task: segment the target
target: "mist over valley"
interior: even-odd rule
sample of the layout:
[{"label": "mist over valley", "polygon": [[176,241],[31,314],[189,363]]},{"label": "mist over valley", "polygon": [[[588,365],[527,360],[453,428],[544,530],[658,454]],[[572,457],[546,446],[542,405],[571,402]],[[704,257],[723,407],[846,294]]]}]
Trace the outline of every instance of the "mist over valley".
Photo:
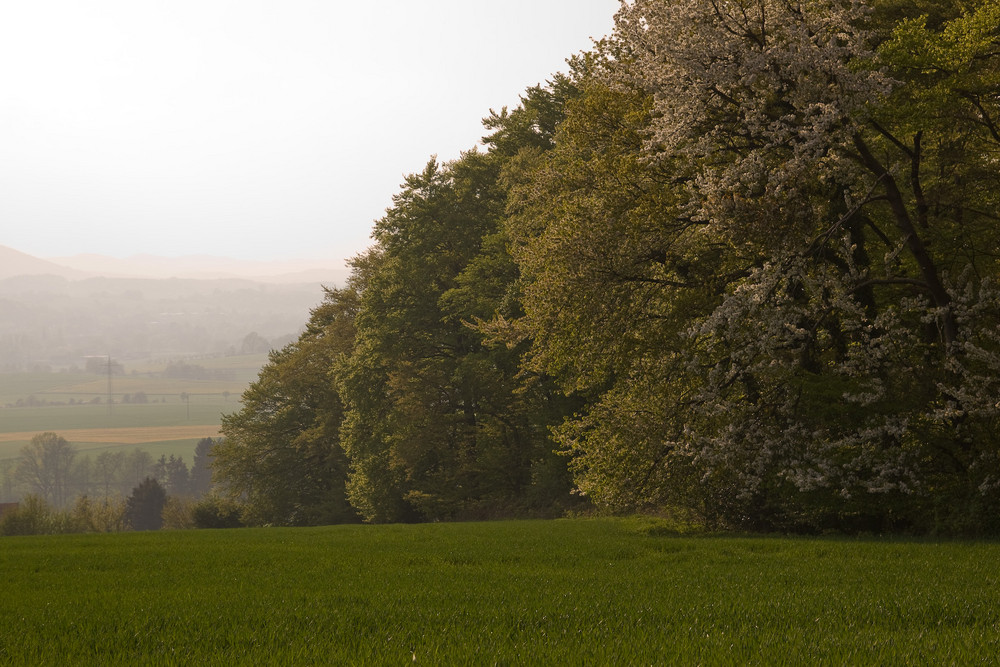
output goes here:
[{"label": "mist over valley", "polygon": [[7,372],[57,370],[85,366],[87,356],[109,355],[118,362],[143,359],[171,359],[267,352],[295,339],[308,319],[310,310],[322,300],[324,288],[342,283],[347,270],[336,265],[324,270],[318,263],[272,262],[243,262],[207,257],[162,258],[145,256],[122,261],[90,255],[58,261],[44,260],[0,246],[0,370]]}]

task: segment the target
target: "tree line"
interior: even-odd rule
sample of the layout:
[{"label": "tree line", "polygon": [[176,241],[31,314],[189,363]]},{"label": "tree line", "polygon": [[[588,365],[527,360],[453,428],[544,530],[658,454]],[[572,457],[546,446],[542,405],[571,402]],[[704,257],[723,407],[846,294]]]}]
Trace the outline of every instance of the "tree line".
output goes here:
[{"label": "tree line", "polygon": [[12,469],[4,470],[4,496],[20,498],[18,503],[8,503],[0,514],[0,535],[76,532],[114,532],[124,530],[153,530],[161,528],[218,527],[240,525],[234,506],[212,495],[211,453],[218,440],[203,437],[196,446],[193,463],[190,469],[181,457],[163,456],[156,460],[144,450],[102,452],[93,459],[89,456],[80,458],[75,447],[57,433],[47,432],[37,435],[23,448]]},{"label": "tree line", "polygon": [[709,526],[761,530],[995,534],[1000,531],[1000,206],[1000,2],[996,0],[732,0],[635,0],[621,5],[612,34],[569,61],[569,71],[526,91],[518,108],[489,113],[482,147],[407,177],[344,288],[329,289],[299,339],[273,354],[238,411],[224,419],[225,442],[216,447],[216,473],[251,523],[306,524],[361,520],[378,522],[553,514],[587,505],[611,511],[679,511]]}]

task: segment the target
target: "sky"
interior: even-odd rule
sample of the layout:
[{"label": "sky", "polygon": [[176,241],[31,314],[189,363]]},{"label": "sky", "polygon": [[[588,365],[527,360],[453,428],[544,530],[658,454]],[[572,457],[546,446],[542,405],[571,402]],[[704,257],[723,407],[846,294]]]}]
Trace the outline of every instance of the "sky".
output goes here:
[{"label": "sky", "polygon": [[0,5],[0,244],[44,259],[91,252],[120,258],[145,253],[167,256],[206,255],[262,260],[349,258],[370,245],[372,224],[383,215],[407,173],[419,172],[433,154],[446,161],[475,146],[485,133],[480,121],[493,109],[516,106],[523,90],[567,69],[565,61],[611,31],[618,0],[217,0],[33,0]]}]

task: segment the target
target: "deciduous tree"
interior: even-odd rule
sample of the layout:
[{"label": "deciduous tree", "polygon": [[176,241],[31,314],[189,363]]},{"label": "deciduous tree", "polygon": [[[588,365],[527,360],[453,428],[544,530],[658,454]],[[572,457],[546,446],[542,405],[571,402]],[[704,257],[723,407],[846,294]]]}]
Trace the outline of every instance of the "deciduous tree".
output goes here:
[{"label": "deciduous tree", "polygon": [[224,416],[222,430],[226,438],[212,447],[213,468],[226,493],[243,504],[246,522],[291,525],[347,522],[356,520],[356,514],[346,499],[345,486],[348,469],[340,434],[343,410],[340,396],[330,376],[331,370],[341,357],[349,353],[354,343],[354,320],[358,300],[355,291],[348,289],[328,289],[324,302],[313,311],[305,331],[298,340],[279,351],[273,351],[258,378],[243,395],[243,407],[237,412]]},{"label": "deciduous tree", "polygon": [[[432,519],[497,515],[549,508],[556,497],[568,496],[568,484],[556,482],[565,465],[554,457],[546,428],[561,417],[565,404],[543,377],[522,374],[518,368],[523,349],[488,345],[473,323],[501,314],[519,315],[517,290],[518,268],[510,257],[501,225],[507,193],[498,176],[508,155],[498,150],[485,153],[473,151],[446,165],[430,160],[423,172],[409,176],[386,216],[375,225],[376,248],[355,262],[361,294],[355,352],[336,373],[348,407],[344,430],[346,450],[353,466],[349,487],[352,502],[369,521]],[[527,111],[494,116],[492,140],[509,149],[539,126],[524,121]],[[539,89],[530,96],[545,100],[546,119],[553,111],[551,100]]]},{"label": "deciduous tree", "polygon": [[16,473],[19,480],[47,502],[59,508],[63,507],[71,499],[70,478],[76,450],[66,439],[52,432],[47,432],[37,435],[22,449]]},{"label": "deciduous tree", "polygon": [[[591,408],[560,430],[585,488],[613,506],[657,503],[679,488],[708,515],[757,526],[915,526],[934,530],[937,519],[957,530],[984,529],[997,504],[997,407],[980,397],[995,395],[998,377],[996,275],[996,237],[998,4],[991,0],[937,10],[933,19],[907,14],[905,3],[877,2],[874,12],[859,2],[767,0],[635,0],[618,13],[616,34],[586,63],[590,89],[610,100],[634,100],[570,114],[550,151],[521,171],[511,223],[519,262],[531,280],[525,290],[527,319],[515,326],[535,338],[535,363],[560,377],[568,390],[598,392]],[[605,128],[625,128],[616,142]],[[600,184],[618,179],[621,192]]]}]

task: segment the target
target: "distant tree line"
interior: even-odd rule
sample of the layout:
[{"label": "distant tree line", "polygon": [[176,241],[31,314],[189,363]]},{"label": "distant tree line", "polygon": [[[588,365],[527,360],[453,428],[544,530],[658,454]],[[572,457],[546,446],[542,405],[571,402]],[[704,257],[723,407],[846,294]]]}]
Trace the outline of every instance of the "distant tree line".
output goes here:
[{"label": "distant tree line", "polygon": [[94,374],[120,376],[125,374],[124,365],[120,362],[107,357],[91,356],[86,359],[85,366],[85,372]]},{"label": "distant tree line", "polygon": [[412,521],[558,513],[584,500],[609,511],[681,511],[709,526],[761,530],[995,534],[1000,532],[1000,168],[1000,1],[637,0],[621,5],[613,35],[571,60],[570,72],[526,92],[519,108],[489,114],[483,148],[409,176],[375,230],[373,247],[353,260],[350,284],[329,291],[299,339],[276,353],[244,396],[243,409],[225,419],[215,467],[251,523],[305,524],[344,521]]},{"label": "distant tree line", "polygon": [[[51,400],[44,398],[40,398],[33,394],[24,398],[20,398],[13,402],[4,404],[4,408],[33,408],[49,406],[81,405],[86,404],[99,404],[105,399],[100,395],[94,395],[88,400],[72,398],[72,397],[65,401]],[[122,394],[119,399],[122,403],[129,404],[144,404],[149,403],[149,399],[146,393],[142,391]]]},{"label": "distant tree line", "polygon": [[212,369],[196,364],[190,364],[183,361],[174,361],[168,363],[163,372],[163,376],[169,378],[176,378],[194,380],[219,380],[223,381],[232,380],[235,376],[234,371],[227,369]]},{"label": "distant tree line", "polygon": [[155,461],[147,452],[137,449],[131,452],[105,451],[94,457],[79,457],[74,446],[56,433],[47,432],[36,436],[23,449],[13,469],[5,471],[4,496],[20,498],[19,502],[10,504],[0,517],[0,535],[75,532],[114,532],[124,530],[153,530],[161,528],[222,527],[241,525],[236,505],[212,495],[211,460],[212,450],[219,442],[213,438],[202,438],[196,447],[193,465],[189,468],[182,458],[162,456]]}]

